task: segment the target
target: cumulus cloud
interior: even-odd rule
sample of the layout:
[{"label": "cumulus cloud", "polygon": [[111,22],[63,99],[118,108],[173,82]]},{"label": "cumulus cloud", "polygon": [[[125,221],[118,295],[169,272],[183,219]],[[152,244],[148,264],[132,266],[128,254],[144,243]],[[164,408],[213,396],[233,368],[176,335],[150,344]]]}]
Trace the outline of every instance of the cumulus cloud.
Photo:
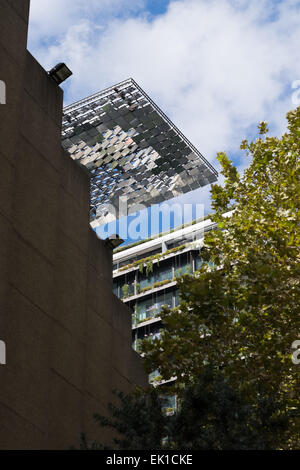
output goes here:
[{"label": "cumulus cloud", "polygon": [[[260,119],[269,121],[273,133],[280,134],[284,129],[286,112],[293,107],[291,83],[300,78],[299,46],[300,42],[300,2],[296,0],[275,1],[267,0],[172,0],[165,14],[154,17],[144,7],[142,1],[129,0],[89,1],[74,0],[33,0],[30,35],[30,49],[47,69],[63,58],[75,73],[68,85],[66,96],[67,103],[77,100],[131,76],[142,86],[205,156],[217,167],[215,156],[218,150],[233,152],[241,169],[247,165],[244,159],[239,160],[239,142],[254,131],[255,126]],[[207,190],[193,193],[207,199]],[[55,35],[55,41],[42,43]]]},{"label": "cumulus cloud", "polygon": [[30,40],[36,47],[40,43],[50,39],[59,43],[67,33],[70,27],[79,23],[83,20],[90,21],[93,27],[103,24],[104,26],[106,19],[112,16],[116,17],[119,15],[125,17],[129,15],[134,11],[140,10],[144,5],[144,0],[132,0],[129,2],[125,0],[50,0],[31,0],[30,11]]}]

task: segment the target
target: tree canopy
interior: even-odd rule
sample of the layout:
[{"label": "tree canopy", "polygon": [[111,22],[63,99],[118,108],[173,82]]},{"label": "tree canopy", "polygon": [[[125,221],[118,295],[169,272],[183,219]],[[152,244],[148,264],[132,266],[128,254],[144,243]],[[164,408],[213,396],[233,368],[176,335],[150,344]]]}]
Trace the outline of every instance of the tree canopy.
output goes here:
[{"label": "tree canopy", "polygon": [[219,371],[207,366],[199,378],[198,382],[185,388],[182,395],[179,408],[176,413],[164,412],[165,398],[160,395],[160,390],[154,388],[129,395],[118,393],[119,401],[119,406],[110,405],[108,416],[94,416],[101,427],[112,429],[115,433],[115,437],[108,447],[94,441],[90,441],[83,434],[80,448],[87,450],[105,449],[128,450],[173,450],[177,449],[186,450],[270,450],[280,446],[282,434],[289,428],[290,414],[279,412],[281,405],[274,397],[268,397],[260,396],[255,402],[246,400],[241,391],[233,387],[228,379]]},{"label": "tree canopy", "polygon": [[[215,212],[211,219],[217,223],[217,229],[205,236],[205,244],[200,254],[202,261],[201,267],[195,274],[183,276],[178,282],[181,301],[175,309],[164,309],[161,315],[164,328],[159,339],[143,342],[142,348],[145,355],[145,365],[149,372],[157,369],[164,380],[177,377],[175,388],[180,395],[184,387],[196,383],[208,364],[230,379],[230,384],[240,390],[248,400],[276,397],[284,413],[291,412],[297,415],[299,387],[299,367],[291,362],[292,343],[299,338],[300,314],[300,252],[299,216],[300,194],[299,162],[300,144],[300,108],[287,114],[288,130],[281,138],[268,136],[267,124],[263,121],[259,126],[259,136],[254,142],[242,141],[241,148],[252,161],[241,176],[225,153],[218,154],[225,180],[223,188],[217,184],[212,186],[212,205]],[[291,421],[288,442],[293,442],[299,422],[296,418]],[[230,209],[234,202],[234,208],[230,216],[224,216]]]}]

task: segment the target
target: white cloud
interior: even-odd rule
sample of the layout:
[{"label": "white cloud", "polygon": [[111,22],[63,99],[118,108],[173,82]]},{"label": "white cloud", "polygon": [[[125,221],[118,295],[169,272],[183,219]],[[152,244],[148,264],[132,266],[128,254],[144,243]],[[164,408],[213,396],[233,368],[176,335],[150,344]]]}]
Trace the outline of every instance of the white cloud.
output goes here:
[{"label": "white cloud", "polygon": [[[104,1],[88,0],[32,0],[31,50],[46,68],[64,59],[75,73],[68,85],[67,102],[74,101],[131,76],[141,85],[206,157],[216,166],[215,153],[220,150],[237,152],[241,141],[259,120],[268,120],[274,133],[281,133],[284,128],[284,114],[293,107],[291,85],[294,80],[300,79],[300,29],[299,0],[286,0],[280,3],[269,0],[182,0],[172,1],[166,13],[154,18],[142,10],[143,3],[139,1],[111,0]],[[51,46],[44,47],[41,43],[42,38],[52,36],[59,38]],[[241,167],[245,167],[245,161],[239,161]],[[126,10],[131,4],[131,11]]]},{"label": "white cloud", "polygon": [[141,9],[144,4],[144,0],[132,0],[129,2],[125,0],[31,0],[30,11],[30,39],[34,45],[38,45],[39,41],[51,38],[57,41],[62,40],[70,27],[79,23],[83,20],[88,20],[95,25],[102,22],[105,23],[106,19],[112,16],[116,16],[120,14],[124,17],[128,16],[133,11]]}]

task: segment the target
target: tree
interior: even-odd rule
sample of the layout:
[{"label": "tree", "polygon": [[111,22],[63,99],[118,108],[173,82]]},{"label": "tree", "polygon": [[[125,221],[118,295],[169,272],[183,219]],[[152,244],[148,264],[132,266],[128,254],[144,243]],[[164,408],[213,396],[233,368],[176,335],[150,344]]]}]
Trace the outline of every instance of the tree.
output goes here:
[{"label": "tree", "polygon": [[181,398],[179,410],[176,414],[170,415],[162,412],[165,402],[158,389],[152,389],[129,395],[118,394],[121,403],[118,407],[109,405],[111,418],[95,415],[101,427],[111,427],[119,437],[108,447],[87,440],[83,434],[80,448],[84,450],[103,449],[130,450],[173,450],[177,449],[186,450],[266,450],[275,448],[280,445],[282,433],[286,430],[289,424],[288,414],[279,412],[278,404],[274,398],[266,399],[261,395],[255,403],[249,403],[240,391],[234,389],[220,371],[215,371],[210,367],[206,367],[197,383],[186,387]]},{"label": "tree", "polygon": [[120,403],[119,407],[109,403],[108,409],[110,417],[95,414],[95,418],[101,427],[110,428],[117,432],[117,436],[110,447],[121,450],[139,450],[148,449],[157,450],[161,448],[161,443],[165,432],[164,425],[164,416],[161,407],[161,401],[157,392],[153,389],[148,392],[143,393],[139,391],[130,395],[115,391],[116,396],[119,398]]},{"label": "tree", "polygon": [[200,378],[196,384],[187,386],[184,390],[179,413],[172,418],[169,424],[171,448],[178,449],[182,448],[186,450],[267,450],[278,448],[282,441],[282,434],[288,430],[290,419],[289,413],[283,412],[281,405],[274,397],[266,397],[260,392],[255,401],[249,401],[239,389],[233,387],[228,379],[221,373],[208,366],[203,371]]},{"label": "tree", "polygon": [[[287,414],[295,412],[299,387],[299,369],[291,361],[291,344],[299,338],[300,280],[299,225],[300,185],[299,170],[300,134],[300,108],[287,114],[288,130],[281,139],[267,136],[268,130],[265,121],[259,125],[260,137],[254,142],[243,141],[241,147],[252,160],[242,177],[224,152],[218,154],[225,180],[224,187],[212,185],[213,220],[219,227],[205,238],[205,245],[201,253],[204,263],[195,275],[185,275],[179,282],[181,302],[176,309],[163,309],[161,316],[164,326],[160,339],[144,343],[142,349],[146,356],[145,363],[148,371],[158,369],[165,380],[177,376],[177,392],[182,394],[182,383],[186,386],[197,382],[207,364],[217,369],[250,400],[256,400],[258,386],[263,388],[265,397],[276,401]],[[289,432],[286,436],[285,446],[294,446],[295,442],[299,417],[291,420]],[[230,217],[223,217],[234,201],[235,207]]]}]

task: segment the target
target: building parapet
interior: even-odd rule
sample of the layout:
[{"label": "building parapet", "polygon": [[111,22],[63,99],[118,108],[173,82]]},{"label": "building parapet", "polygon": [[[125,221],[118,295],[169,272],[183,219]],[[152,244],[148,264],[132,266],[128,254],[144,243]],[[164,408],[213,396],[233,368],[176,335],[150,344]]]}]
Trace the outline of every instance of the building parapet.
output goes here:
[{"label": "building parapet", "polygon": [[[150,253],[157,249],[161,248],[163,251],[163,245],[168,246],[168,244],[177,240],[187,245],[189,244],[189,249],[191,248],[193,243],[199,243],[199,245],[203,244],[204,232],[213,228],[216,224],[209,219],[197,223],[197,224],[175,230],[163,236],[157,236],[151,240],[137,246],[131,247],[113,255],[113,262],[119,264],[144,254]],[[196,240],[184,243],[185,238],[189,237],[192,238],[193,236]],[[120,272],[117,268],[114,272],[114,278]],[[195,244],[195,249],[199,248]],[[172,253],[170,256],[174,256]]]},{"label": "building parapet", "polygon": [[176,280],[172,280],[167,284],[163,284],[162,286],[154,288],[148,290],[132,296],[125,298],[122,299],[122,301],[126,304],[139,299],[143,297],[145,297],[145,295],[153,294],[172,287],[176,286],[177,283]]}]

